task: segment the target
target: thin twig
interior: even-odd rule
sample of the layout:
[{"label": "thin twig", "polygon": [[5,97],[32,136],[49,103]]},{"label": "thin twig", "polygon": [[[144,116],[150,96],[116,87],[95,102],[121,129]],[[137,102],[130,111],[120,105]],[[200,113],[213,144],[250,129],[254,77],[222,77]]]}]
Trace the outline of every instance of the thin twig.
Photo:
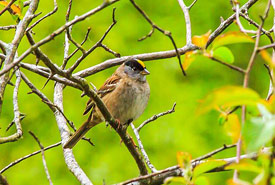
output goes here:
[{"label": "thin twig", "polygon": [[239,3],[236,3],[235,9],[236,11],[236,21],[240,29],[240,31],[246,34],[247,33],[256,34],[257,32],[258,31],[252,30],[248,30],[243,27],[241,22],[239,18],[240,16],[240,12]]},{"label": "thin twig", "polygon": [[[191,27],[191,23],[190,19],[189,10],[190,8],[186,6],[183,0],[178,0],[178,2],[184,14],[186,26],[186,45],[192,45],[192,38]],[[195,1],[190,5],[192,5],[191,8],[194,4],[193,3],[197,2]]]},{"label": "thin twig", "polygon": [[157,172],[157,170],[152,163],[151,163],[147,153],[145,150],[140,138],[139,132],[138,131],[135,127],[133,123],[131,123],[131,126],[133,130],[135,135],[138,142],[139,147],[142,154],[145,160],[147,165],[151,171],[152,173]]},{"label": "thin twig", "polygon": [[38,138],[33,132],[29,131],[29,133],[36,141],[39,145],[41,150],[42,159],[45,172],[50,185],[53,185],[49,172],[46,162],[44,151],[44,147],[41,143]]},{"label": "thin twig", "polygon": [[229,64],[218,59],[214,57],[210,57],[210,59],[224,65],[234,70],[244,74],[246,71],[243,69],[237,66]]},{"label": "thin twig", "polygon": [[[269,11],[271,3],[270,0],[268,2],[268,4],[264,15],[262,18],[262,22],[259,27],[257,33],[257,35],[253,51],[250,58],[249,62],[246,69],[246,72],[243,79],[243,87],[246,88],[248,87],[248,84],[251,70],[255,60],[257,54],[260,38],[262,28],[265,20]],[[237,151],[236,155],[237,159],[237,163],[239,163],[241,154],[241,148],[242,144],[241,133],[238,141],[237,144]],[[246,107],[244,104],[242,107],[241,120],[243,126],[245,124],[246,116]],[[235,170],[233,179],[236,181],[238,180],[238,172],[239,171]]]},{"label": "thin twig", "polygon": [[[65,58],[64,59],[62,67],[62,69],[66,69],[65,68],[69,59],[73,56],[74,56],[77,51],[79,51],[79,48],[76,48],[70,55]],[[87,32],[86,32],[84,40],[82,41],[80,45],[82,46],[87,40],[90,32],[91,30],[90,26],[89,28],[88,26]]]},{"label": "thin twig", "polygon": [[[0,76],[1,76],[6,73],[12,68],[17,65],[26,57],[39,47],[47,43],[52,40],[57,36],[61,34],[66,28],[79,22],[82,21],[88,17],[95,14],[96,13],[114,3],[120,1],[118,0],[109,0],[111,1],[106,1],[102,4],[94,9],[93,9],[86,13],[82,15],[77,17],[69,22],[62,26],[51,34],[46,37],[38,42],[28,49],[19,57],[13,62],[12,63],[8,63],[3,70],[0,71]],[[10,56],[7,60],[11,61]]]},{"label": "thin twig", "polygon": [[153,121],[157,119],[162,116],[167,115],[165,114],[170,114],[176,111],[175,110],[176,103],[174,103],[172,109],[169,110],[158,114],[153,116],[147,120],[142,123],[137,129],[138,132],[140,132],[140,131],[144,126]]},{"label": "thin twig", "polygon": [[29,27],[27,28],[26,32],[30,31],[32,29],[38,24],[46,18],[51,16],[52,15],[56,12],[57,12],[58,8],[58,6],[56,0],[54,0],[54,9],[50,12],[38,20]]},{"label": "thin twig", "polygon": [[195,163],[202,160],[209,158],[218,153],[227,149],[229,149],[237,146],[235,145],[237,144],[227,145],[224,144],[223,147],[217,149],[209,153],[199,157],[193,160],[192,159],[192,163]]},{"label": "thin twig", "polygon": [[[212,32],[208,39],[206,46],[206,48],[213,42],[215,38],[223,32],[228,26],[232,24],[236,17],[235,13],[232,15],[220,24],[216,30]],[[245,12],[259,0],[249,0],[248,2],[243,5],[240,9],[240,12]]]},{"label": "thin twig", "polygon": [[115,18],[115,12],[116,8],[113,9],[112,18],[113,22],[112,23],[108,28],[99,41],[92,47],[79,58],[67,71],[68,74],[72,74],[72,73],[79,65],[83,60],[85,58],[98,47],[100,47],[103,41],[114,26],[117,22]]},{"label": "thin twig", "polygon": [[[138,40],[143,40],[152,35],[154,31],[154,29],[156,29],[169,38],[172,43],[173,47],[174,47],[176,56],[177,56],[182,73],[186,76],[186,74],[183,68],[181,61],[180,52],[179,53],[178,48],[175,41],[172,36],[172,33],[169,31],[163,29],[156,25],[142,9],[136,4],[134,0],[130,0],[130,1],[135,8],[139,11],[146,20],[152,27],[152,29],[148,35]],[[197,49],[199,49],[195,46],[191,45],[187,45],[187,47],[193,47]]]},{"label": "thin twig", "polygon": [[16,126],[16,130],[17,130],[15,134],[5,137],[0,137],[0,144],[8,142],[11,142],[16,141],[22,137],[23,133],[20,121],[20,115],[18,103],[18,90],[20,85],[21,79],[21,77],[19,69],[17,69],[15,75],[16,73],[16,81],[13,94],[13,103],[14,109],[13,107],[14,117],[14,121]]},{"label": "thin twig", "polygon": [[[36,151],[32,153],[18,159],[12,162],[8,165],[4,167],[4,168],[0,170],[0,174],[4,173],[5,171],[19,163],[25,160],[26,159],[27,159],[40,153],[41,153],[41,150],[37,150],[39,151]],[[62,144],[60,143],[62,142],[57,142],[59,143],[56,143],[44,148],[44,151],[46,151],[52,148],[54,148]]]},{"label": "thin twig", "polygon": [[1,11],[0,12],[0,16],[12,6],[12,4],[17,0],[11,0],[7,6]]},{"label": "thin twig", "polygon": [[6,30],[4,31],[12,29],[16,29],[16,25],[11,25],[7,26],[2,26],[1,25],[0,30]]}]

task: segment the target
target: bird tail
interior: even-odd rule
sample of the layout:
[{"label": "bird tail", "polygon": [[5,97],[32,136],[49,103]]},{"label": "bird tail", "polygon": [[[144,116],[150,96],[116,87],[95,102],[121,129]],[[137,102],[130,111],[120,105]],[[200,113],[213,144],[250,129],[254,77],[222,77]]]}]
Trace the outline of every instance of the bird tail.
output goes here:
[{"label": "bird tail", "polygon": [[64,148],[68,148],[72,149],[77,143],[90,129],[96,125],[98,124],[95,122],[91,122],[90,116],[89,118],[86,122],[85,121],[82,125],[70,138],[64,146]]}]

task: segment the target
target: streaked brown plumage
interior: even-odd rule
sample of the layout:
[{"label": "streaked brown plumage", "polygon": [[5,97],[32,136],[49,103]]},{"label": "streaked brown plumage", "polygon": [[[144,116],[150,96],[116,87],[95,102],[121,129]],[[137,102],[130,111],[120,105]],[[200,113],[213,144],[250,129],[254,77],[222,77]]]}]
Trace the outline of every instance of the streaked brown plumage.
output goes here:
[{"label": "streaked brown plumage", "polygon": [[[136,120],[143,112],[147,105],[150,94],[150,88],[145,76],[149,74],[143,62],[139,60],[134,59],[126,62],[121,65],[110,78],[108,78],[101,88],[98,90],[98,94],[102,99],[109,111],[115,119],[119,120],[121,124],[127,124],[131,120]],[[104,121],[104,119],[99,109],[96,107],[94,102],[90,99],[87,104],[84,114],[86,114],[92,110],[91,116],[74,134],[65,145],[64,148],[72,148],[86,133],[90,129],[96,125]]]}]

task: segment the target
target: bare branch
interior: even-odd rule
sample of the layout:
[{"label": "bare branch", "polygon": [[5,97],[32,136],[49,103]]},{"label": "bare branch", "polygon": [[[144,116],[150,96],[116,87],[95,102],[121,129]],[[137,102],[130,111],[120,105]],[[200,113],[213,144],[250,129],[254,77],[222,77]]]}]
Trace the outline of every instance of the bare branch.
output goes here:
[{"label": "bare branch", "polygon": [[[178,0],[178,2],[184,14],[186,25],[186,45],[192,45],[192,38],[191,27],[191,23],[190,19],[189,10],[190,8],[185,5],[184,0]],[[193,3],[196,2],[195,0]],[[191,8],[193,6],[192,4]]]},{"label": "bare branch", "polygon": [[58,6],[56,0],[54,0],[54,9],[50,12],[38,20],[29,27],[27,28],[26,32],[28,32],[38,24],[46,18],[52,15],[56,12],[57,12],[58,8]]},{"label": "bare branch", "polygon": [[[128,60],[134,58],[139,59],[143,61],[155,60],[160,59],[169,58],[177,56],[175,50],[167,50],[169,51],[164,51],[148,53],[139,54],[130,56],[126,56],[118,58],[110,59],[105,61],[101,63],[91,67],[78,72],[73,75],[73,76],[86,77],[106,69],[114,66],[119,65]],[[178,49],[179,54],[182,55],[186,53],[188,51],[195,50],[198,48],[195,46],[185,46],[183,47]]]},{"label": "bare branch", "polygon": [[2,26],[1,25],[0,30],[5,30],[16,29],[16,25],[10,25],[8,26]]},{"label": "bare branch", "polygon": [[197,1],[198,0],[194,0],[188,7],[189,12],[190,10],[194,5]]},{"label": "bare branch", "polygon": [[[79,52],[79,48],[78,48],[74,50],[70,55],[65,58],[64,59],[62,67],[62,69],[65,69],[67,63],[69,59],[73,56],[74,56],[74,55],[78,50]],[[91,30],[91,28],[89,27],[86,34],[85,33],[85,38],[84,39],[81,43],[80,45],[82,46],[87,40],[90,32]]]},{"label": "bare branch", "polygon": [[[95,14],[96,13],[114,3],[120,1],[118,0],[111,0],[109,1],[104,1],[104,3],[96,8],[76,18],[62,26],[51,34],[38,42],[25,51],[25,52],[12,63],[7,64],[5,68],[1,71],[0,72],[0,76],[1,76],[7,72],[21,61],[30,54],[36,49],[42,45],[43,45],[54,39],[55,37],[59,35],[67,28],[79,22],[84,20],[88,17]],[[7,60],[10,61],[10,59]]]},{"label": "bare branch", "polygon": [[3,68],[0,72],[0,114],[2,109],[3,98],[5,90],[5,88],[8,82],[9,77],[9,73],[8,73],[13,66],[12,67],[8,67],[11,66],[13,61],[18,47],[21,40],[24,35],[27,25],[29,24],[32,19],[32,17],[34,14],[37,8],[38,4],[38,0],[32,0],[30,4],[29,8],[26,13],[24,17],[19,23],[16,30],[12,43],[5,47],[5,45],[2,41],[1,43],[0,41],[1,49],[5,48],[6,56],[4,63],[4,67]]},{"label": "bare branch", "polygon": [[99,41],[92,47],[86,52],[84,52],[82,56],[67,70],[67,73],[70,74],[74,71],[83,60],[84,59],[92,52],[98,47],[101,46],[103,41],[114,26],[116,23],[117,22],[115,18],[115,9],[116,11],[115,7],[113,10],[112,17],[113,22],[112,23],[108,28]]},{"label": "bare branch", "polygon": [[[186,74],[181,63],[180,52],[178,50],[176,43],[173,38],[171,32],[163,29],[156,25],[142,9],[136,4],[134,0],[130,0],[130,1],[135,8],[139,11],[146,20],[152,27],[152,29],[149,33],[149,34],[145,36],[138,40],[140,41],[145,39],[149,37],[153,34],[154,30],[155,29],[156,29],[169,38],[172,43],[175,50],[175,56],[177,56],[182,73],[186,76]],[[195,46],[191,45],[187,45],[187,47],[194,47],[195,49],[199,49]]]},{"label": "bare branch", "polygon": [[133,123],[131,123],[131,126],[133,130],[135,135],[138,142],[139,147],[143,156],[145,160],[147,165],[151,171],[152,173],[157,172],[157,170],[150,161],[148,156],[141,141],[140,136],[138,131],[135,127]]},{"label": "bare branch", "polygon": [[7,6],[0,12],[0,16],[12,6],[12,4],[17,0],[11,0]]},{"label": "bare branch", "polygon": [[18,90],[20,85],[21,79],[21,77],[19,69],[17,69],[16,72],[16,81],[13,94],[13,103],[14,109],[13,107],[14,116],[14,120],[16,127],[17,132],[12,135],[5,137],[0,137],[0,144],[8,142],[11,142],[16,141],[22,137],[23,133],[20,121],[20,114],[18,104]]},{"label": "bare branch", "polygon": [[39,145],[41,149],[41,152],[43,164],[46,175],[50,185],[51,185],[53,184],[50,176],[49,171],[47,167],[45,156],[44,151],[44,147],[41,143],[37,137],[33,132],[29,131],[30,135],[36,140]]},{"label": "bare branch", "polygon": [[237,66],[232,65],[222,61],[214,57],[210,57],[210,59],[224,65],[234,70],[244,74],[246,71],[243,69]]},{"label": "bare branch", "polygon": [[4,176],[0,173],[0,184],[3,185],[9,185],[9,184]]},{"label": "bare branch", "polygon": [[[20,63],[20,67],[21,67],[28,70],[38,74],[46,78],[49,78],[51,74],[49,72],[51,71],[47,72],[44,70],[42,70],[46,68],[41,68],[41,66],[37,66],[32,64],[24,63]],[[82,90],[80,86],[78,84],[71,81],[67,79],[58,77],[59,76],[52,76],[50,79],[63,84],[69,86],[73,87],[77,89]],[[46,69],[48,69],[47,67]]]},{"label": "bare branch", "polygon": [[[232,15],[227,19],[221,23],[215,31],[210,34],[212,35],[210,35],[206,45],[206,48],[213,42],[215,38],[223,32],[228,26],[232,24],[235,19],[236,16],[235,13]],[[248,2],[243,5],[240,9],[240,12],[245,12],[259,0],[249,0]]]},{"label": "bare branch", "polygon": [[[180,167],[176,165],[157,172],[142,176],[131,179],[117,184],[120,185],[138,185],[147,184],[154,185],[163,184],[164,180],[169,177],[182,176],[184,176],[184,174]],[[233,158],[217,159],[216,160],[226,161],[226,164],[208,171],[207,173],[214,172],[224,171],[226,166],[228,166],[228,165],[236,162],[236,157],[231,157]],[[246,154],[241,156],[241,159],[254,159],[254,160],[261,154],[269,154],[270,152],[270,148],[265,148],[259,153],[254,153]],[[207,160],[206,161],[196,162],[192,162],[192,167],[193,169],[199,164],[206,162]]]},{"label": "bare branch", "polygon": [[120,57],[121,55],[118,53],[112,50],[105,45],[103,44],[101,44],[100,47],[101,47],[106,51],[112,54],[116,57]]},{"label": "bare branch", "polygon": [[140,132],[140,131],[144,126],[153,121],[157,119],[162,116],[173,113],[174,111],[175,113],[175,109],[176,103],[174,103],[172,109],[169,110],[165,112],[163,112],[153,116],[147,120],[142,123],[137,129],[138,132]]},{"label": "bare branch", "polygon": [[236,3],[235,10],[236,8],[236,21],[239,27],[241,32],[246,33],[244,34],[249,33],[255,34],[258,32],[254,30],[248,30],[243,27],[239,18],[240,16],[240,12],[239,3]]},{"label": "bare branch", "polygon": [[[92,183],[89,179],[85,173],[79,166],[73,154],[71,149],[63,149],[63,153],[65,160],[65,162],[68,168],[72,173],[78,180],[82,185],[92,185]],[[59,111],[54,112],[58,127],[60,132],[62,145],[64,146],[64,145],[68,140],[70,136],[70,133],[68,128],[66,124],[66,121],[63,116]],[[58,83],[55,85],[54,92],[54,104],[56,104],[63,112],[63,85]]]},{"label": "bare branch", "polygon": [[[27,159],[40,153],[41,153],[41,150],[37,150],[39,151],[36,151],[23,157],[16,160],[12,162],[8,165],[2,169],[0,170],[0,174],[4,173],[5,171],[19,163],[25,160],[26,159]],[[52,148],[54,148],[62,144],[60,143],[62,142],[57,142],[59,143],[56,143],[47,147],[44,148],[44,151],[46,151]]]},{"label": "bare branch", "polygon": [[217,149],[209,153],[197,158],[193,160],[192,159],[192,163],[196,163],[196,162],[204,160],[211,157],[216,154],[227,149],[229,149],[237,146],[235,145],[237,144],[227,145],[224,144],[223,147]]}]

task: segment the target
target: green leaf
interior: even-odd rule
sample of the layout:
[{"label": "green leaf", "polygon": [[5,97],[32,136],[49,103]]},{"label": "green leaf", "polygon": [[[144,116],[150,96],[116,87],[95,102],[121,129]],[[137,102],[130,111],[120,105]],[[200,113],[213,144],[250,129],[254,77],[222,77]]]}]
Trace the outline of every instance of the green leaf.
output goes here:
[{"label": "green leaf", "polygon": [[198,110],[198,114],[204,113],[212,109],[226,108],[234,106],[245,105],[255,105],[260,102],[264,102],[264,100],[261,100],[260,95],[259,97],[258,93],[251,89],[238,86],[227,86],[217,89],[210,93],[203,99],[199,105]]},{"label": "green leaf", "polygon": [[262,115],[261,117],[252,118],[244,124],[243,133],[246,145],[247,145],[247,149],[250,151],[254,151],[259,149],[264,146],[267,142],[271,141],[272,139],[275,135],[275,115],[272,115],[263,105],[259,105],[258,107],[260,112]]},{"label": "green leaf", "polygon": [[213,51],[213,57],[223,62],[228,63],[233,63],[234,61],[234,56],[230,49],[229,49],[226,47],[219,47]]},{"label": "green leaf", "polygon": [[218,47],[231,44],[242,43],[254,43],[254,40],[249,36],[239,31],[230,31],[232,32],[228,32],[217,37],[212,44],[212,49],[214,49]]},{"label": "green leaf", "polygon": [[196,166],[193,172],[193,177],[195,178],[202,174],[211,170],[217,167],[218,167],[222,166],[226,164],[226,161],[220,160],[207,160],[207,161],[200,164]]},{"label": "green leaf", "polygon": [[169,184],[173,182],[183,184],[185,185],[188,184],[188,183],[184,177],[168,177],[170,178],[166,178],[164,182],[164,184]]},{"label": "green leaf", "polygon": [[262,171],[262,169],[261,168],[257,166],[257,162],[250,159],[244,159],[242,160],[238,163],[233,163],[229,165],[224,169],[228,170],[232,170],[232,169],[240,171],[244,171],[257,173],[261,173]]},{"label": "green leaf", "polygon": [[204,176],[200,176],[194,180],[194,184],[197,185],[209,185],[210,184],[208,178]]}]

